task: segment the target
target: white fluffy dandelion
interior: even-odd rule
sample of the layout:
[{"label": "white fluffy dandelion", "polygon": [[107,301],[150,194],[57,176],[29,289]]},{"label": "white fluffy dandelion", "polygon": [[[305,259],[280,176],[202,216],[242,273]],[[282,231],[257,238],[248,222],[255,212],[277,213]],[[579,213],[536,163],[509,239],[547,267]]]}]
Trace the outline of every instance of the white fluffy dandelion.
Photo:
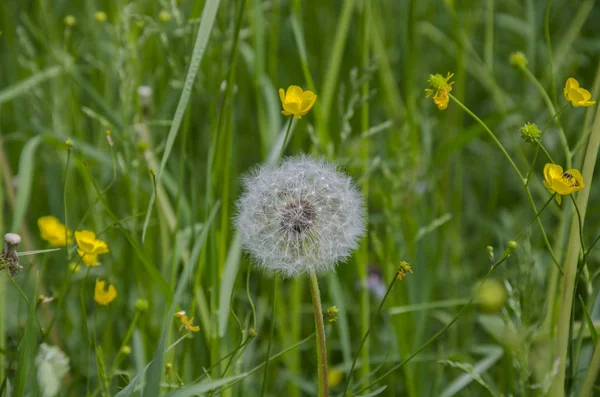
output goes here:
[{"label": "white fluffy dandelion", "polygon": [[259,268],[279,273],[285,277],[295,277],[304,273],[317,273],[334,269],[335,265],[350,256],[364,232],[363,205],[362,197],[349,177],[337,171],[334,166],[323,160],[303,156],[286,159],[278,168],[263,166],[244,180],[245,191],[238,203],[238,213],[236,224],[244,247],[255,259]]}]

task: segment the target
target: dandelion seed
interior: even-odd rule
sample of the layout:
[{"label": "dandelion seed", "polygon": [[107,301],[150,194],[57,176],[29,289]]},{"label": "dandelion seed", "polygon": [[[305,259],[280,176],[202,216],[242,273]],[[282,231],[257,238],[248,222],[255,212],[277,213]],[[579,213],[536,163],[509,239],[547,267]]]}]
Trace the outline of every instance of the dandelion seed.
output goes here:
[{"label": "dandelion seed", "polygon": [[69,358],[57,347],[42,343],[36,356],[35,362],[37,367],[37,377],[42,397],[53,397],[57,395],[61,389],[61,382],[70,369]]},{"label": "dandelion seed", "polygon": [[0,270],[7,269],[11,277],[13,277],[24,268],[19,264],[17,252],[18,245],[21,241],[21,237],[15,233],[8,233],[4,235],[5,243],[2,253],[0,253]]},{"label": "dandelion seed", "polygon": [[244,180],[245,191],[238,203],[238,214],[235,223],[245,250],[251,254],[259,268],[278,273],[286,277],[296,277],[305,273],[316,273],[332,270],[336,264],[350,256],[364,232],[363,200],[350,178],[337,171],[334,166],[322,160],[303,156],[286,159],[279,168],[263,166]]}]

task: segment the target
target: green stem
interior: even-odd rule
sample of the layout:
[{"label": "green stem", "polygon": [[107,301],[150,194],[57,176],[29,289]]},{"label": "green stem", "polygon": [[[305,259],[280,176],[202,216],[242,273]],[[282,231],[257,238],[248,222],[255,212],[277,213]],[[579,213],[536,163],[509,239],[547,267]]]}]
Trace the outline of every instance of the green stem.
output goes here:
[{"label": "green stem", "polygon": [[110,371],[110,380],[118,368],[121,362],[123,355],[122,351],[124,347],[128,344],[129,340],[130,340],[136,325],[140,317],[140,312],[136,312],[135,316],[130,325],[120,346],[116,357],[115,358]]},{"label": "green stem", "polygon": [[310,272],[309,276],[311,293],[314,313],[317,338],[318,380],[318,397],[328,397],[328,381],[327,358],[327,354],[324,324],[318,280],[316,275],[314,272]]},{"label": "green stem", "polygon": [[555,163],[550,155],[540,141],[538,144],[539,149],[540,147],[544,153],[551,163]]},{"label": "green stem", "polygon": [[[523,184],[531,206],[534,213],[537,213],[537,209],[526,180],[524,179],[522,174],[510,156],[502,144],[495,135],[484,122],[465,106],[464,104],[451,94],[448,96],[460,107],[480,124],[499,148],[520,178]],[[537,222],[543,237],[546,246],[556,267],[560,270],[561,274],[564,273],[556,258],[551,246],[544,228],[540,220],[537,218]]]},{"label": "green stem", "polygon": [[[556,344],[556,354],[559,360],[559,369],[553,381],[551,397],[563,397],[565,392],[564,388],[565,382],[566,364],[567,354],[569,343],[569,331],[574,291],[579,254],[581,249],[580,242],[580,226],[578,217],[573,217],[571,224],[570,234],[567,246],[566,260],[565,265],[565,274],[561,291],[561,298],[559,310],[557,335]],[[597,154],[600,147],[600,107],[596,111],[596,116],[586,153],[582,173],[587,180],[584,188],[579,194],[577,198],[577,206],[580,210],[581,219],[584,220],[586,212]]]},{"label": "green stem", "polygon": [[365,334],[362,339],[355,357],[353,361],[352,365],[348,374],[347,380],[344,392],[342,397],[346,396],[350,386],[352,374],[354,369],[362,347],[367,339],[370,332],[371,328],[375,322],[375,320],[378,316],[389,294],[392,290],[395,283],[398,279],[397,277],[394,277],[389,286],[383,298],[380,303],[378,308],[374,315],[372,320]]},{"label": "green stem", "polygon": [[430,345],[448,330],[458,319],[462,314],[473,302],[479,291],[495,269],[509,257],[508,252],[505,252],[502,258],[491,267],[473,295],[469,300],[459,311],[450,322],[428,340],[411,355],[399,363],[395,365],[364,388],[353,392],[353,395],[357,395],[369,389],[374,385],[410,361],[422,351]]},{"label": "green stem", "polygon": [[592,391],[600,368],[600,345],[596,345],[589,367],[580,392],[579,397],[586,397],[591,396]]},{"label": "green stem", "polygon": [[[557,112],[551,99],[546,91],[541,84],[537,79],[526,67],[522,69],[526,75],[533,83],[536,87],[544,100],[548,109],[552,117],[544,129],[545,130],[552,120],[554,120],[556,117],[565,107]],[[570,168],[571,162],[571,154],[565,134],[561,124],[557,118],[556,123],[558,127],[559,132],[559,136],[561,143],[565,156],[566,161],[568,168]]]},{"label": "green stem", "polygon": [[460,101],[455,97],[451,94],[448,94],[451,99],[468,114],[480,124],[488,134],[502,152],[507,160],[520,178],[521,182],[524,183],[524,179],[522,174],[519,169],[510,156],[502,144],[495,135],[483,121],[469,109]]},{"label": "green stem", "polygon": [[277,287],[276,289],[277,279],[275,275],[273,289],[273,293],[270,322],[270,329],[268,345],[267,350],[267,358],[266,358],[264,374],[263,381],[261,389],[261,397],[264,397],[265,395],[266,388],[268,376],[268,366],[270,359],[270,355],[273,336],[274,328],[275,317],[276,295]]},{"label": "green stem", "polygon": [[67,218],[67,187],[69,164],[70,166],[71,149],[72,148],[68,147],[66,164],[63,188],[63,199],[64,213],[65,235],[65,241],[67,260],[67,265],[70,261],[70,250],[68,249],[69,245],[69,232]]},{"label": "green stem", "polygon": [[291,130],[291,126],[293,121],[294,116],[290,116],[286,132],[281,148],[278,158],[277,164],[279,165],[281,161],[281,159],[286,148],[289,135]]}]

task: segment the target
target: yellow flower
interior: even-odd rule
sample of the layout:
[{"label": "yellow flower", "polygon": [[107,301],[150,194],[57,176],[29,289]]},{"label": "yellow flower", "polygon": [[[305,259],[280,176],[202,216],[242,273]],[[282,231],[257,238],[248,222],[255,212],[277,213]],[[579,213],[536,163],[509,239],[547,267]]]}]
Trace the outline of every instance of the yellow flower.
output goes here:
[{"label": "yellow flower", "polygon": [[344,375],[345,374],[341,371],[333,369],[328,370],[328,383],[331,388],[332,388],[340,384],[343,379]]},{"label": "yellow flower", "polygon": [[585,89],[580,87],[578,81],[573,78],[568,78],[565,84],[564,91],[564,95],[567,100],[571,102],[574,107],[590,106],[594,105],[597,101],[590,101],[591,93]]},{"label": "yellow flower", "polygon": [[440,74],[430,75],[428,82],[432,88],[425,89],[426,97],[433,95],[433,100],[440,110],[444,110],[448,107],[449,99],[449,94],[452,90],[452,85],[455,82],[448,82],[453,77],[453,73],[448,73],[446,77],[444,77]]},{"label": "yellow flower", "polygon": [[106,21],[107,17],[107,15],[105,12],[101,11],[97,11],[96,13],[95,11],[95,19],[96,21],[101,23]]},{"label": "yellow flower", "polygon": [[78,247],[78,252],[86,266],[97,266],[98,264],[97,256],[100,254],[109,253],[108,245],[104,241],[96,239],[96,236],[94,232],[84,230],[75,232],[75,237]]},{"label": "yellow flower", "polygon": [[188,319],[188,318],[185,311],[179,311],[174,314],[179,320],[182,324],[179,329],[181,331],[184,327],[187,331],[192,332],[198,332],[200,331],[200,327],[196,325],[193,325],[193,322],[194,318],[192,317]]},{"label": "yellow flower", "polygon": [[504,285],[499,281],[495,279],[488,279],[476,292],[476,298],[480,308],[488,312],[495,312],[501,309],[505,303],[507,298],[507,294]]},{"label": "yellow flower", "polygon": [[117,295],[117,291],[113,285],[109,285],[106,291],[105,288],[106,282],[101,280],[96,280],[94,296],[94,300],[101,305],[107,305],[115,299]]},{"label": "yellow flower", "polygon": [[72,15],[68,15],[64,17],[64,20],[63,20],[66,26],[71,27],[75,25],[76,23],[76,18]]},{"label": "yellow flower", "polygon": [[281,87],[279,90],[279,94],[283,109],[282,114],[287,116],[292,115],[296,118],[300,119],[303,116],[311,109],[315,102],[317,97],[312,91],[308,90],[304,91],[301,87],[293,85],[288,87],[286,93]]},{"label": "yellow flower", "polygon": [[557,193],[556,200],[560,205],[561,199],[560,195],[568,195],[584,188],[584,182],[581,173],[575,169],[570,169],[564,172],[561,166],[549,163],[544,166],[544,177],[545,179],[544,184],[551,193]]},{"label": "yellow flower", "polygon": [[44,216],[38,219],[38,227],[39,227],[42,239],[48,241],[52,246],[57,247],[65,246],[72,241],[72,232],[66,228],[66,226],[59,221],[56,217],[50,216]]},{"label": "yellow flower", "polygon": [[170,21],[171,19],[171,14],[169,11],[165,10],[161,10],[159,14],[159,20],[164,23],[166,23]]},{"label": "yellow flower", "polygon": [[405,261],[401,261],[400,263],[400,267],[398,271],[396,276],[398,280],[403,280],[403,279],[407,273],[408,273],[412,274],[413,272],[411,266]]}]

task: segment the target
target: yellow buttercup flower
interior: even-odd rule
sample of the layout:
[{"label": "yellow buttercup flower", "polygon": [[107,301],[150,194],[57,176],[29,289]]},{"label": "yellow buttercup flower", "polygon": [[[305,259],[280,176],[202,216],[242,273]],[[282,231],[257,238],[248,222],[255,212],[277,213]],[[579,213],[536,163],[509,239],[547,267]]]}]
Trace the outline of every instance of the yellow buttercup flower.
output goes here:
[{"label": "yellow buttercup flower", "polygon": [[101,23],[106,21],[107,19],[107,15],[105,12],[101,11],[97,11],[94,15],[96,21]]},{"label": "yellow buttercup flower", "polygon": [[557,201],[560,205],[561,199],[561,195],[568,195],[584,188],[584,182],[581,173],[575,169],[570,169],[564,172],[561,166],[549,163],[544,166],[544,184],[551,193],[557,193],[556,198]]},{"label": "yellow buttercup flower", "polygon": [[42,239],[48,241],[52,246],[57,247],[65,246],[72,241],[72,231],[67,229],[65,225],[60,222],[55,216],[44,216],[38,219],[38,227],[39,227]]},{"label": "yellow buttercup flower", "polygon": [[342,371],[334,369],[332,369],[328,371],[328,381],[329,387],[333,388],[334,387],[340,384],[344,377],[344,373]]},{"label": "yellow buttercup flower", "polygon": [[580,87],[578,81],[573,78],[568,78],[565,84],[564,91],[564,95],[567,100],[571,102],[574,107],[585,107],[594,105],[597,101],[590,101],[591,97],[591,93],[585,89]]},{"label": "yellow buttercup flower", "polygon": [[283,109],[282,114],[287,116],[292,115],[296,118],[300,119],[300,118],[308,113],[316,101],[317,96],[312,91],[308,90],[304,91],[301,87],[293,85],[288,87],[286,93],[281,87],[279,90],[279,94]]},{"label": "yellow buttercup flower", "polygon": [[453,77],[453,73],[448,73],[446,77],[444,77],[440,74],[430,75],[428,82],[432,88],[425,89],[426,97],[433,95],[433,100],[440,110],[444,110],[448,107],[449,99],[449,94],[452,90],[452,85],[455,82],[448,82]]},{"label": "yellow buttercup flower", "polygon": [[102,280],[96,280],[94,296],[94,300],[101,305],[107,305],[114,300],[117,296],[117,291],[113,285],[109,285],[107,290],[106,288],[105,290],[106,282]]},{"label": "yellow buttercup flower", "polygon": [[182,324],[179,329],[180,331],[185,328],[187,331],[192,332],[198,332],[200,331],[200,327],[196,325],[193,325],[193,322],[194,318],[192,317],[188,319],[188,318],[185,311],[179,311],[174,314],[179,320]]},{"label": "yellow buttercup flower", "polygon": [[74,232],[78,247],[78,252],[86,266],[97,266],[98,262],[97,255],[104,254],[109,252],[106,242],[96,239],[95,233],[87,230]]}]

